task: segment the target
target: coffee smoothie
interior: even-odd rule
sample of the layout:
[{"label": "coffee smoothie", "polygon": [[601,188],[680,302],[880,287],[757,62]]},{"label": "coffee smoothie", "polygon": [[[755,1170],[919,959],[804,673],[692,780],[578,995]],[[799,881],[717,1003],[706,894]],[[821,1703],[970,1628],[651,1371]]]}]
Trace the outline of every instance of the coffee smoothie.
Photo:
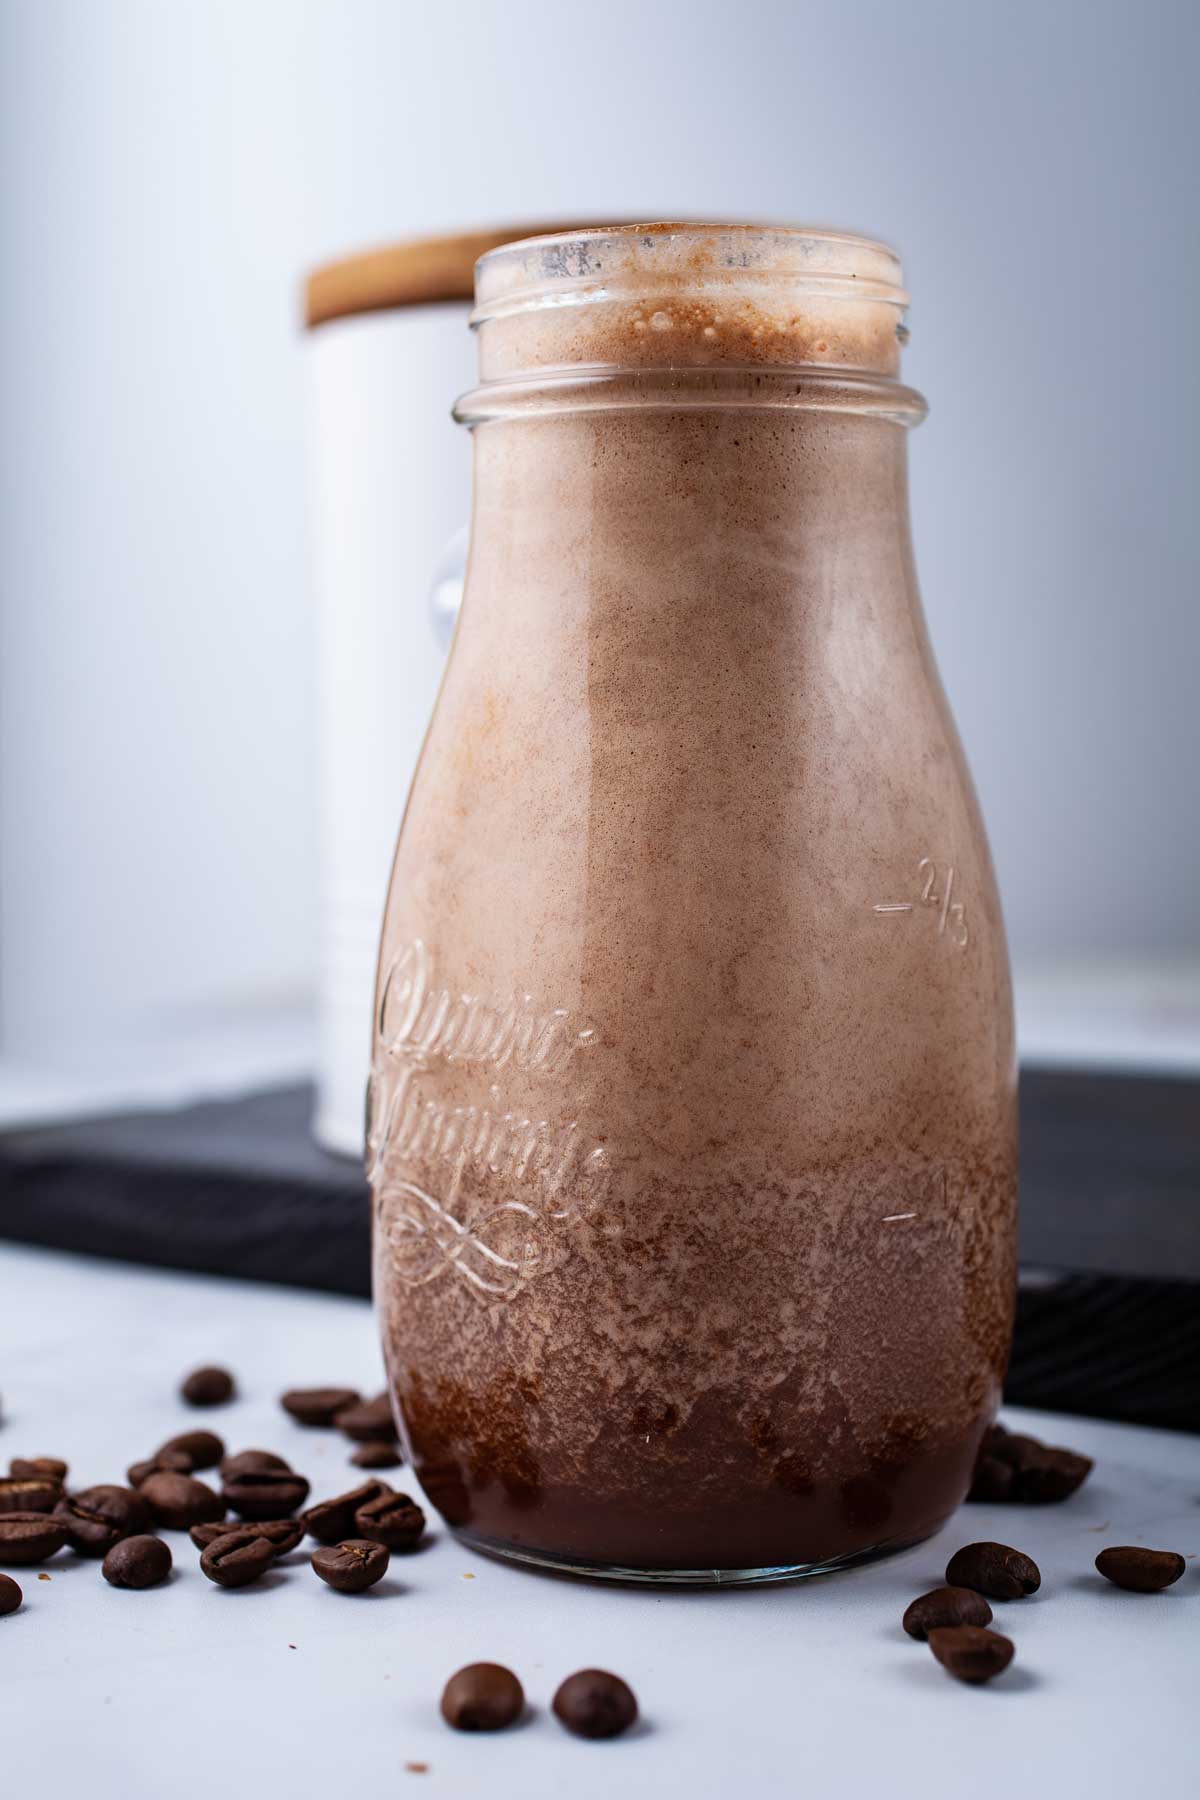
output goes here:
[{"label": "coffee smoothie", "polygon": [[754,1580],[827,1568],[910,1543],[934,1531],[966,1493],[976,1446],[997,1405],[1008,1351],[1015,1276],[1015,1071],[1008,970],[1000,910],[981,819],[923,626],[907,523],[906,436],[924,404],[897,380],[905,299],[894,254],[862,238],[784,229],[669,224],[534,239],[484,256],[476,289],[482,386],[459,405],[474,434],[475,509],[463,612],[400,837],[381,946],[369,1128],[377,1298],[390,1381],[418,1477],[449,1523],[479,1547],[588,1572],[671,1580]]}]

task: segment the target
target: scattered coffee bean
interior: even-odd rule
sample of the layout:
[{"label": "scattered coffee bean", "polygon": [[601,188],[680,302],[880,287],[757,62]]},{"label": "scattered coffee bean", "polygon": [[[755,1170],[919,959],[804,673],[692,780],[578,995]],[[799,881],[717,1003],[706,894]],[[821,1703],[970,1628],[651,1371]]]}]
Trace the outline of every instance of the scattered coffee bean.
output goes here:
[{"label": "scattered coffee bean", "polygon": [[213,1366],[207,1366],[198,1369],[189,1374],[181,1384],[180,1393],[185,1402],[194,1407],[205,1407],[227,1403],[233,1396],[235,1387],[232,1375],[225,1369]]},{"label": "scattered coffee bean", "polygon": [[310,1485],[306,1478],[290,1470],[260,1468],[232,1476],[224,1483],[223,1496],[228,1507],[244,1519],[276,1519],[292,1514],[305,1503],[310,1491]]},{"label": "scattered coffee bean", "polygon": [[131,1464],[126,1472],[129,1485],[134,1488],[139,1488],[149,1475],[159,1472],[190,1473],[193,1466],[190,1457],[182,1451],[162,1450],[153,1457]]},{"label": "scattered coffee bean", "polygon": [[139,1492],[119,1485],[102,1484],[60,1498],[53,1515],[64,1527],[70,1548],[80,1556],[102,1557],[115,1543],[128,1536],[144,1531],[151,1522],[150,1508]]},{"label": "scattered coffee bean", "polygon": [[447,1683],[441,1699],[441,1715],[453,1729],[469,1732],[501,1730],[513,1724],[520,1716],[524,1707],[524,1694],[520,1681],[508,1668],[492,1663],[476,1663],[460,1669]]},{"label": "scattered coffee bean", "polygon": [[1014,1656],[1014,1645],[1010,1639],[997,1632],[971,1625],[935,1628],[929,1632],[928,1641],[932,1652],[947,1672],[962,1681],[972,1684],[983,1683],[1002,1673]]},{"label": "scattered coffee bean", "polygon": [[192,1525],[222,1520],[226,1510],[224,1501],[206,1484],[190,1475],[169,1471],[157,1471],[147,1476],[138,1491],[148,1504],[155,1522],[169,1529],[188,1530]]},{"label": "scattered coffee bean", "polygon": [[983,1627],[989,1624],[993,1617],[992,1609],[983,1595],[969,1588],[942,1586],[916,1599],[905,1610],[902,1621],[903,1629],[913,1638],[923,1642],[933,1629],[967,1625]]},{"label": "scattered coffee bean", "polygon": [[584,1669],[570,1676],[561,1683],[552,1702],[553,1711],[563,1725],[574,1734],[589,1739],[606,1739],[619,1735],[633,1725],[638,1715],[637,1701],[632,1691],[620,1677],[602,1670]]},{"label": "scattered coffee bean", "polygon": [[336,1545],[320,1547],[312,1556],[312,1567],[320,1578],[339,1592],[359,1593],[376,1584],[387,1573],[391,1555],[384,1545],[367,1539],[350,1539]]},{"label": "scattered coffee bean", "polygon": [[393,1491],[388,1484],[378,1480],[368,1482],[349,1492],[319,1504],[303,1514],[303,1522],[306,1533],[322,1544],[335,1544],[351,1536],[355,1529],[355,1517],[360,1508],[382,1495],[390,1495]]},{"label": "scattered coffee bean", "polygon": [[399,1493],[384,1493],[362,1504],[354,1514],[355,1528],[359,1536],[382,1544],[393,1550],[410,1550],[416,1547],[425,1529],[426,1520],[423,1510],[407,1496]]},{"label": "scattered coffee bean", "polygon": [[281,1557],[297,1547],[303,1535],[303,1524],[297,1519],[275,1519],[237,1525],[230,1522],[201,1524],[191,1527],[189,1534],[193,1543],[202,1551],[221,1538],[236,1538],[245,1542],[264,1539],[270,1543],[276,1557]]},{"label": "scattered coffee bean", "polygon": [[274,1453],[256,1449],[250,1449],[231,1455],[227,1455],[220,1464],[219,1472],[223,1481],[260,1470],[272,1470],[290,1472],[291,1466],[284,1458]]},{"label": "scattered coffee bean", "polygon": [[28,1566],[48,1560],[65,1546],[68,1534],[65,1524],[53,1514],[31,1513],[9,1513],[0,1515],[0,1565],[15,1566]]},{"label": "scattered coffee bean", "polygon": [[281,1396],[281,1406],[300,1424],[311,1427],[332,1427],[336,1414],[360,1403],[361,1397],[356,1390],[342,1387],[290,1390]]},{"label": "scattered coffee bean", "polygon": [[1095,1565],[1100,1574],[1117,1586],[1128,1591],[1146,1593],[1160,1592],[1177,1581],[1186,1572],[1185,1558],[1178,1553],[1152,1550],[1136,1546],[1114,1546],[1104,1550],[1095,1558]]},{"label": "scattered coffee bean", "polygon": [[120,1540],[106,1553],[101,1572],[110,1585],[131,1589],[144,1589],[162,1582],[170,1573],[172,1566],[172,1552],[163,1540],[151,1535],[135,1535]]},{"label": "scattered coffee bean", "polygon": [[200,1560],[201,1570],[209,1579],[226,1588],[239,1588],[259,1579],[271,1565],[275,1554],[272,1544],[265,1537],[247,1538],[238,1531],[218,1538],[204,1550]]},{"label": "scattered coffee bean", "polygon": [[199,1429],[178,1434],[166,1441],[160,1448],[158,1454],[168,1451],[180,1451],[190,1457],[193,1471],[201,1471],[217,1466],[225,1455],[225,1446],[221,1438],[211,1431]]},{"label": "scattered coffee bean", "polygon": [[399,1444],[394,1441],[377,1440],[360,1444],[351,1455],[350,1460],[353,1465],[364,1470],[377,1470],[394,1468],[402,1465],[404,1460]]},{"label": "scattered coffee bean", "polygon": [[44,1476],[0,1478],[0,1516],[12,1512],[52,1512],[62,1497],[62,1483]]},{"label": "scattered coffee bean", "polygon": [[1015,1549],[993,1542],[981,1542],[962,1547],[950,1560],[946,1569],[947,1585],[967,1587],[995,1599],[1008,1600],[1018,1599],[1033,1593],[1040,1587],[1040,1571],[1031,1559]]},{"label": "scattered coffee bean", "polygon": [[19,1609],[23,1601],[23,1593],[18,1583],[9,1576],[0,1574],[0,1616],[5,1616],[13,1613]]},{"label": "scattered coffee bean", "polygon": [[1094,1466],[1092,1459],[1064,1448],[1049,1446],[1026,1434],[1010,1433],[997,1424],[986,1433],[977,1459],[968,1500],[996,1503],[1049,1504],[1064,1501],[1080,1487]]},{"label": "scattered coffee bean", "polygon": [[389,1395],[384,1392],[367,1401],[361,1401],[339,1411],[334,1418],[336,1428],[357,1442],[394,1440],[396,1428]]},{"label": "scattered coffee bean", "polygon": [[15,1458],[10,1461],[9,1473],[11,1477],[19,1479],[47,1480],[61,1485],[65,1482],[68,1472],[68,1464],[63,1460],[52,1457],[35,1457],[30,1459]]}]

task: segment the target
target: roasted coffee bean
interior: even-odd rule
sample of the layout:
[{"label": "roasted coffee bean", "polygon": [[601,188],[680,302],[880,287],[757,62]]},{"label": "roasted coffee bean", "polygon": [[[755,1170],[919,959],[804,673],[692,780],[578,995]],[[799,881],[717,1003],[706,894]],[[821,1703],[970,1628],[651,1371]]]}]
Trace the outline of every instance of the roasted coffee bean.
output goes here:
[{"label": "roasted coffee bean", "polygon": [[67,1541],[67,1529],[62,1520],[51,1514],[31,1513],[0,1514],[0,1566],[28,1566],[47,1560],[63,1548]]},{"label": "roasted coffee bean", "polygon": [[336,1414],[360,1403],[361,1397],[356,1390],[342,1387],[290,1390],[281,1396],[281,1406],[300,1424],[311,1427],[331,1427]]},{"label": "roasted coffee bean", "polygon": [[606,1739],[619,1735],[635,1723],[638,1713],[636,1698],[627,1684],[619,1677],[603,1670],[585,1669],[570,1676],[561,1683],[552,1702],[553,1711],[563,1725],[575,1735],[589,1739]]},{"label": "roasted coffee bean", "polygon": [[291,1466],[284,1458],[274,1453],[256,1449],[249,1449],[224,1458],[221,1462],[219,1472],[223,1481],[227,1481],[253,1471],[268,1470],[291,1472]]},{"label": "roasted coffee bean", "polygon": [[453,1729],[468,1732],[495,1731],[508,1727],[520,1717],[524,1707],[524,1693],[520,1682],[511,1670],[493,1663],[476,1663],[460,1669],[447,1683],[441,1699],[441,1715]]},{"label": "roasted coffee bean", "polygon": [[354,1514],[355,1528],[359,1536],[385,1545],[392,1550],[410,1550],[416,1547],[425,1529],[426,1520],[423,1510],[407,1496],[399,1493],[386,1493],[378,1496],[359,1507]]},{"label": "roasted coffee bean", "polygon": [[306,1533],[322,1544],[333,1544],[351,1536],[355,1529],[355,1516],[361,1508],[382,1495],[390,1495],[394,1492],[388,1484],[378,1480],[368,1482],[349,1492],[319,1504],[305,1512],[302,1520]]},{"label": "roasted coffee bean", "polygon": [[384,1392],[367,1401],[361,1401],[337,1412],[334,1419],[335,1427],[357,1442],[394,1440],[396,1428],[389,1395]]},{"label": "roasted coffee bean", "polygon": [[394,1468],[402,1465],[404,1460],[400,1446],[394,1440],[390,1441],[377,1440],[360,1444],[351,1455],[350,1460],[353,1465],[364,1470],[378,1470]]},{"label": "roasted coffee bean", "polygon": [[226,1369],[207,1365],[192,1372],[181,1382],[180,1393],[185,1402],[194,1407],[205,1407],[227,1403],[233,1396],[235,1387],[232,1375]]},{"label": "roasted coffee bean", "polygon": [[1035,1563],[1021,1552],[995,1542],[981,1542],[962,1547],[950,1560],[946,1569],[946,1584],[971,1588],[994,1599],[1013,1600],[1032,1594],[1040,1587],[1040,1573]]},{"label": "roasted coffee bean", "polygon": [[151,1535],[135,1535],[121,1540],[108,1551],[102,1565],[102,1575],[113,1586],[134,1589],[144,1589],[162,1582],[170,1573],[172,1566],[171,1550],[161,1539]]},{"label": "roasted coffee bean", "polygon": [[923,1642],[932,1629],[969,1625],[981,1627],[989,1624],[993,1617],[992,1609],[982,1594],[965,1587],[944,1587],[936,1589],[914,1600],[905,1611],[902,1621],[903,1629],[913,1638]]},{"label": "roasted coffee bean", "polygon": [[63,1496],[62,1484],[45,1476],[0,1478],[0,1515],[13,1512],[52,1512]]},{"label": "roasted coffee bean", "polygon": [[0,1616],[10,1615],[19,1609],[23,1601],[23,1593],[18,1583],[9,1576],[0,1574]]},{"label": "roasted coffee bean", "polygon": [[169,1471],[159,1471],[148,1475],[138,1490],[149,1506],[155,1522],[169,1529],[188,1530],[192,1525],[223,1520],[226,1509],[224,1501],[208,1485],[192,1476]]},{"label": "roasted coffee bean", "polygon": [[1055,1504],[1067,1499],[1079,1489],[1094,1467],[1092,1459],[1064,1448],[1049,1446],[1040,1446],[1040,1455],[1015,1472],[1013,1498],[1024,1504]]},{"label": "roasted coffee bean", "polygon": [[121,1538],[145,1531],[151,1521],[150,1509],[140,1492],[119,1485],[101,1484],[61,1498],[54,1510],[54,1517],[62,1522],[71,1549],[81,1556],[101,1557]]},{"label": "roasted coffee bean", "polygon": [[1095,1565],[1100,1574],[1119,1587],[1129,1591],[1145,1593],[1159,1592],[1178,1581],[1186,1570],[1185,1558],[1178,1553],[1152,1550],[1137,1546],[1114,1546],[1104,1550],[1095,1558]]},{"label": "roasted coffee bean", "polygon": [[153,1457],[131,1464],[127,1471],[127,1478],[131,1487],[139,1488],[149,1475],[160,1472],[191,1473],[193,1465],[190,1458],[185,1452],[165,1450]]},{"label": "roasted coffee bean", "polygon": [[52,1457],[36,1457],[27,1459],[15,1458],[10,1462],[9,1475],[14,1478],[51,1481],[61,1485],[65,1482],[68,1472],[68,1464],[63,1460]]},{"label": "roasted coffee bean", "polygon": [[339,1592],[359,1593],[375,1585],[386,1574],[390,1560],[389,1550],[379,1542],[363,1539],[349,1539],[338,1544],[319,1548],[312,1556],[312,1567],[320,1578]]},{"label": "roasted coffee bean", "polygon": [[201,1570],[209,1579],[226,1588],[239,1588],[259,1579],[271,1565],[275,1554],[272,1544],[264,1537],[247,1538],[238,1531],[219,1538],[205,1549],[200,1560]]},{"label": "roasted coffee bean", "polygon": [[225,1482],[223,1492],[225,1502],[231,1510],[246,1519],[277,1519],[294,1513],[308,1498],[310,1485],[306,1478],[288,1469],[257,1469],[233,1476]]},{"label": "roasted coffee bean", "polygon": [[211,1431],[199,1429],[177,1434],[160,1446],[158,1454],[168,1451],[180,1451],[191,1458],[192,1471],[201,1471],[217,1466],[225,1455],[225,1446],[221,1438]]},{"label": "roasted coffee bean", "polygon": [[1015,1647],[1010,1639],[994,1631],[971,1625],[935,1628],[929,1632],[928,1641],[932,1652],[947,1672],[962,1681],[972,1684],[983,1683],[1002,1673],[1012,1660]]},{"label": "roasted coffee bean", "polygon": [[203,1551],[220,1538],[236,1538],[247,1542],[262,1538],[270,1543],[276,1557],[281,1557],[297,1547],[303,1535],[302,1522],[294,1519],[276,1519],[243,1524],[223,1523],[210,1523],[193,1526],[189,1534],[196,1547]]}]

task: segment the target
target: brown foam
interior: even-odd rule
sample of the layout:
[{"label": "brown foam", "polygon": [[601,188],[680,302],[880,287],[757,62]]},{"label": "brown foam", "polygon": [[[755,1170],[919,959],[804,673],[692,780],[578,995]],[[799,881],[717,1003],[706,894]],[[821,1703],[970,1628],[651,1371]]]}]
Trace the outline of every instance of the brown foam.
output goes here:
[{"label": "brown foam", "polygon": [[634,367],[813,364],[894,374],[899,366],[899,333],[907,299],[896,254],[871,240],[812,229],[726,225],[658,225],[569,233],[511,245],[483,257],[478,265],[475,322],[480,329],[480,367],[485,380],[522,370],[596,363]]}]

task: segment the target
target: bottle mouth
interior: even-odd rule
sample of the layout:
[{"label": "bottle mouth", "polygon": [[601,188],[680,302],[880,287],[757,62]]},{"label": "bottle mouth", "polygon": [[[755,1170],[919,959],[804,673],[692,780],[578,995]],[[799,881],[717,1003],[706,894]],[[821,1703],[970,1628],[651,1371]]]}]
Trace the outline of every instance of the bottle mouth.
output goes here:
[{"label": "bottle mouth", "polygon": [[476,302],[471,318],[478,335],[481,379],[486,383],[557,369],[829,368],[892,379],[898,374],[907,296],[897,253],[872,239],[834,230],[773,225],[660,223],[565,231],[505,245],[485,254],[476,265]]},{"label": "bottle mouth", "polygon": [[745,290],[774,290],[784,306],[787,298],[824,295],[858,303],[882,303],[902,312],[908,303],[898,253],[874,239],[838,230],[798,226],[714,223],[663,222],[567,231],[517,241],[484,254],[476,264],[476,305],[471,317],[476,327],[503,316],[551,307],[597,305],[645,292],[727,295]]}]

